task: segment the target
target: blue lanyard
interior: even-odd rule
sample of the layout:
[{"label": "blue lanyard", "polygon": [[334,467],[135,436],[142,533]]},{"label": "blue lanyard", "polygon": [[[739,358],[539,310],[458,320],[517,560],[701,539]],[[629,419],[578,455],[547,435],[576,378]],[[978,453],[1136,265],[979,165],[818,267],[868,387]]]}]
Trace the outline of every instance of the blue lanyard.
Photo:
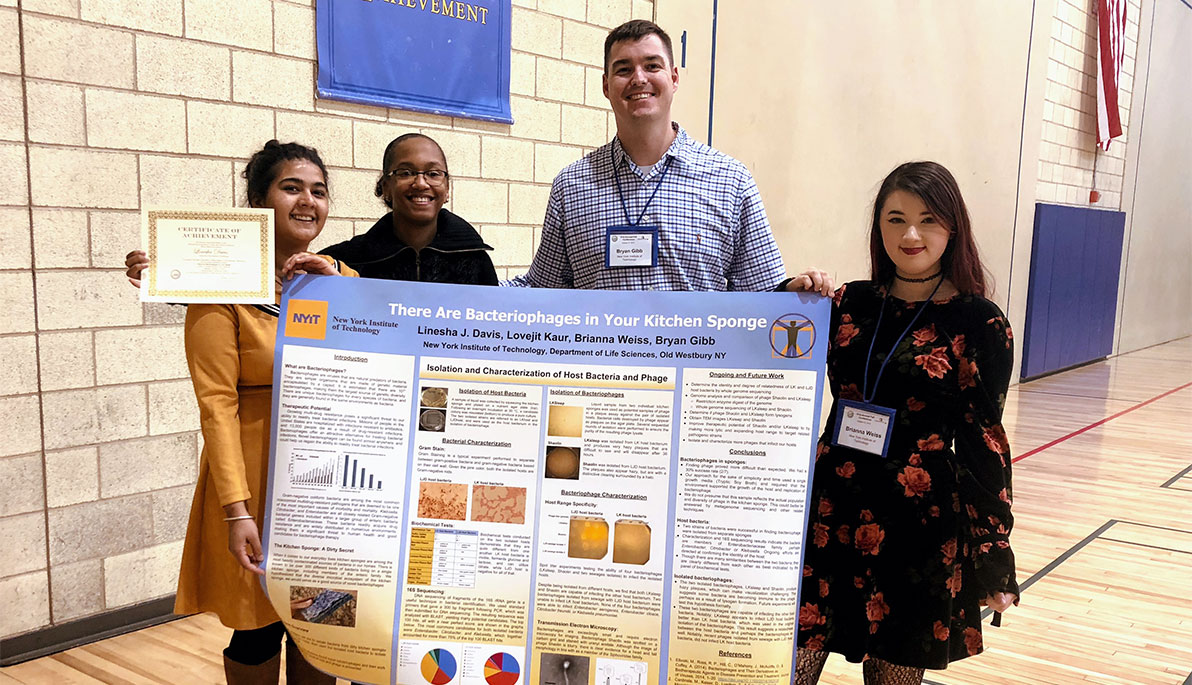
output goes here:
[{"label": "blue lanyard", "polygon": [[660,175],[654,191],[650,196],[642,210],[636,222],[630,222],[630,216],[627,203],[624,197],[619,179],[618,168],[615,162],[615,155],[610,147],[610,157],[613,164],[613,173],[619,198],[622,204],[627,225],[636,226],[640,223],[646,212],[660,188],[672,161],[674,156],[668,158],[663,170]]},{"label": "blue lanyard", "polygon": [[874,390],[871,395],[868,390],[868,384],[869,368],[871,363],[874,346],[884,315],[885,306],[889,296],[888,292],[883,298],[878,320],[876,324],[867,355],[863,378],[863,387],[862,398],[867,404],[871,403],[876,394],[878,385],[886,367],[898,347],[914,325],[921,314],[932,300],[942,284],[944,278],[941,278],[930,295],[918,309],[908,325],[898,338],[880,366],[874,385]]}]

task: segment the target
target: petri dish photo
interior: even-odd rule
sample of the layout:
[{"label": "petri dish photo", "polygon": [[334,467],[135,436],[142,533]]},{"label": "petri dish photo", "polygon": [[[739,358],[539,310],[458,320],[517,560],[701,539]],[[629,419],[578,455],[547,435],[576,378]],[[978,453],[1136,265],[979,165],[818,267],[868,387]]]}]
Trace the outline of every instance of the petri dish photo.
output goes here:
[{"label": "petri dish photo", "polygon": [[420,402],[421,406],[437,408],[445,408],[447,400],[447,392],[446,388],[436,387],[426,387],[421,390]]},{"label": "petri dish photo", "polygon": [[545,462],[546,474],[547,478],[564,479],[578,479],[580,468],[580,459],[577,448],[573,448],[562,446],[548,447]]},{"label": "petri dish photo", "polygon": [[431,431],[443,431],[445,427],[445,413],[438,409],[426,409],[421,412],[419,419],[419,426],[422,430]]}]

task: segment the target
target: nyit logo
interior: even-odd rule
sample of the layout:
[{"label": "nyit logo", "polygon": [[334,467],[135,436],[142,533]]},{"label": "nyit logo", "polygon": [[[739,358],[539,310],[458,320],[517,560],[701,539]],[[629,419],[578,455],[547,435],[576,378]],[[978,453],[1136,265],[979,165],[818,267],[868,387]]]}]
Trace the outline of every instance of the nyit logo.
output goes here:
[{"label": "nyit logo", "polygon": [[327,323],[328,301],[303,300],[291,299],[289,303],[285,328],[285,337],[291,337],[321,340],[325,339]]}]

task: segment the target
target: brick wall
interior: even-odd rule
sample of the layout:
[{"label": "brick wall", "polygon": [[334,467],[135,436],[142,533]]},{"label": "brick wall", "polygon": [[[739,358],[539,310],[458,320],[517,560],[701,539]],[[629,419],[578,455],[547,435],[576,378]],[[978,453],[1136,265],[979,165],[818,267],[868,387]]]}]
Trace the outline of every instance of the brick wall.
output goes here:
[{"label": "brick wall", "polygon": [[[1109,209],[1120,209],[1133,88],[1139,26],[1140,0],[1128,0],[1126,38],[1119,99],[1123,136],[1113,141],[1108,152],[1096,147],[1096,74],[1097,22],[1093,0],[1056,0],[1056,12],[1050,27],[1048,68],[1036,196],[1039,202],[1089,206],[1089,191],[1095,188],[1101,192],[1101,200],[1094,206]],[[1097,172],[1094,186],[1094,164]]]},{"label": "brick wall", "polygon": [[0,202],[0,423],[0,538],[7,546],[0,558],[0,638],[171,594],[202,441],[182,349],[181,308],[141,304],[122,276],[123,254],[139,244],[139,208],[167,204],[230,206],[243,203],[242,161],[270,137],[317,146],[331,170],[332,212],[318,247],[366,230],[385,210],[372,191],[385,145],[395,136],[418,129],[441,142],[453,175],[451,207],[479,227],[504,275],[521,273],[531,260],[550,182],[561,167],[610,139],[615,126],[600,86],[603,37],[610,26],[654,12],[651,0],[513,0],[512,126],[315,99],[314,3],[288,0],[25,0],[0,0]]}]

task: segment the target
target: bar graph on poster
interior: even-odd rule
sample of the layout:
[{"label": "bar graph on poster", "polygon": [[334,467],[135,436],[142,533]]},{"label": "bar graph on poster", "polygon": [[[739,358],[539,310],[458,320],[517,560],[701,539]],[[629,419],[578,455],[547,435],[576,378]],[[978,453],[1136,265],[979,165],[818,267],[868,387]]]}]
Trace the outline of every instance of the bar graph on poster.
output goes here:
[{"label": "bar graph on poster", "polygon": [[[344,454],[341,463],[341,487],[347,489],[372,490],[378,491],[382,490],[382,481],[359,464],[360,457],[365,455],[351,454]],[[379,455],[366,455],[368,456],[381,456]]]},{"label": "bar graph on poster", "polygon": [[299,486],[331,487],[335,483],[336,469],[336,464],[332,458],[333,452],[316,452],[304,450],[295,452],[293,461],[289,464],[289,480],[292,485]]},{"label": "bar graph on poster", "polygon": [[360,464],[362,456],[368,464],[368,458],[381,455],[351,454],[343,454],[336,457],[334,452],[305,451],[296,451],[288,469],[290,483],[294,486],[307,487],[378,491],[382,490],[382,480],[367,467]]}]

